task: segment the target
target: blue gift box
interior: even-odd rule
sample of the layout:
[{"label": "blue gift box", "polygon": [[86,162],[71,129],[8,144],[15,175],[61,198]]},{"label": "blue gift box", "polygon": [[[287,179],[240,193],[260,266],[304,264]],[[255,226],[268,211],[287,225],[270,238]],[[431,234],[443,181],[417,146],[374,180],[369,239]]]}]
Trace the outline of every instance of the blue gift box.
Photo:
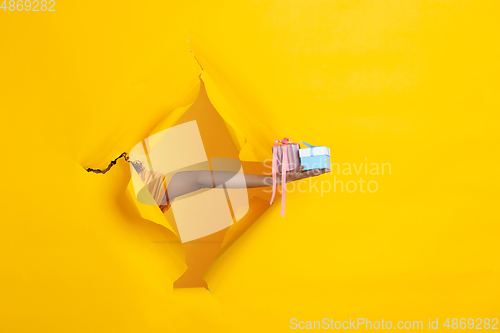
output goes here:
[{"label": "blue gift box", "polygon": [[305,145],[310,148],[299,149],[300,164],[305,166],[304,171],[314,169],[331,169],[330,154],[330,149],[324,146],[313,146],[307,143],[300,141]]}]

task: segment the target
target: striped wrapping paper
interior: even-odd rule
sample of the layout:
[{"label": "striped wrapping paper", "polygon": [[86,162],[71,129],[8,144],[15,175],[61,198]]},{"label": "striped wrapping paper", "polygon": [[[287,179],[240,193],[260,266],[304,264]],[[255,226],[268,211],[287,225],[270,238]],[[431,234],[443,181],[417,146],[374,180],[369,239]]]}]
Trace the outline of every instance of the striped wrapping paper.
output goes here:
[{"label": "striped wrapping paper", "polygon": [[[285,146],[287,147],[288,166],[288,170],[285,171],[288,171],[294,169],[300,166],[299,149],[300,147],[298,143],[289,143]],[[280,173],[281,171],[282,160],[283,152],[283,145],[280,145],[276,147],[277,151],[277,169]],[[274,157],[274,151],[275,147],[272,147],[273,155]]]}]

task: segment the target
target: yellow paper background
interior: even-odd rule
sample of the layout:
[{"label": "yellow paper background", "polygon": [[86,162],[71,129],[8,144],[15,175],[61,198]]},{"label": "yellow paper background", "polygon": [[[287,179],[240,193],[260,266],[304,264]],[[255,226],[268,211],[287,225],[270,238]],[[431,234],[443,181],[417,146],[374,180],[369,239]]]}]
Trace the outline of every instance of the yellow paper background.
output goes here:
[{"label": "yellow paper background", "polygon": [[[499,317],[499,245],[499,86],[498,1],[342,1],[140,2],[115,1],[57,2],[55,12],[0,12],[1,43],[0,64],[0,105],[2,112],[3,176],[1,251],[2,331],[203,332],[288,331],[290,317],[305,320],[364,318],[375,320],[414,320]],[[164,243],[174,237],[166,228],[142,219],[126,197],[126,187],[130,178],[129,166],[122,161],[105,176],[87,173],[82,167],[101,167],[148,135],[171,111],[195,101],[200,68],[189,52],[190,48],[204,69],[202,76],[212,103],[240,137],[241,158],[252,161],[267,158],[273,141],[284,136],[331,148],[333,163],[391,163],[391,175],[366,177],[379,183],[377,193],[288,193],[286,217],[281,219],[276,203],[217,260],[206,276],[213,293],[201,289],[172,291],[178,254]],[[359,176],[340,176],[342,180],[357,180]],[[333,180],[334,173],[317,180]]]}]

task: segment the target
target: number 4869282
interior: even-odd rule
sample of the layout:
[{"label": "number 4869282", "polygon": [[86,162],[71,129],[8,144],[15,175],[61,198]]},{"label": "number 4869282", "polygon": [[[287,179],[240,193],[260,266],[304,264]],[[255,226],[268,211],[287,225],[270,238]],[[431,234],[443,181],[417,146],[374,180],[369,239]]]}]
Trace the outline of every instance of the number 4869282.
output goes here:
[{"label": "number 4869282", "polygon": [[33,0],[35,1],[27,0],[17,0],[19,1],[12,0],[6,1],[8,0],[4,0],[1,4],[0,9],[12,11],[55,11],[54,6],[55,8],[55,1],[53,0],[48,1],[44,0],[38,1],[40,0]]},{"label": "number 4869282", "polygon": [[463,318],[459,319],[455,318],[452,319],[450,325],[450,318],[447,318],[443,326],[445,326],[449,329],[459,329],[457,328],[464,329],[498,329],[497,325],[499,320],[496,318],[488,319],[490,318],[467,318],[469,319]]}]

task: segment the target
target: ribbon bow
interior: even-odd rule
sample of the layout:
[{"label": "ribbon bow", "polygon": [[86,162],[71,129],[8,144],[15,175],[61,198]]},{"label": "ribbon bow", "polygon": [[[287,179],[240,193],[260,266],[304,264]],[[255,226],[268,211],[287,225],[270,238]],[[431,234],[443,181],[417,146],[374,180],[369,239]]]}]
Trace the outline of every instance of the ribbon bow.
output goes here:
[{"label": "ribbon bow", "polygon": [[281,204],[281,216],[284,216],[285,206],[286,181],[286,172],[288,169],[288,151],[287,146],[292,140],[288,137],[286,137],[281,140],[276,140],[274,144],[273,155],[272,169],[273,177],[273,190],[272,197],[270,203],[271,204],[273,203],[276,192],[277,184],[276,172],[278,159],[278,147],[281,142],[282,148],[282,154],[281,177],[282,203]]}]

